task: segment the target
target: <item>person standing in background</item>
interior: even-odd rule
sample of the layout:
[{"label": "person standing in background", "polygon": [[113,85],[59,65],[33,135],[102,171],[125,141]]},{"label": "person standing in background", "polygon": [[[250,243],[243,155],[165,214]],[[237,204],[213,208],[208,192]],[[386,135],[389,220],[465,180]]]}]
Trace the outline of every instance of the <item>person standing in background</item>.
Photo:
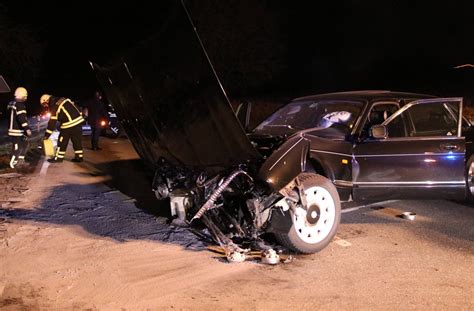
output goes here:
[{"label": "person standing in background", "polygon": [[99,140],[102,129],[108,124],[108,114],[104,104],[102,100],[102,95],[100,91],[96,91],[93,98],[85,103],[83,107],[87,109],[86,115],[88,123],[91,127],[91,150],[102,150],[99,146]]}]

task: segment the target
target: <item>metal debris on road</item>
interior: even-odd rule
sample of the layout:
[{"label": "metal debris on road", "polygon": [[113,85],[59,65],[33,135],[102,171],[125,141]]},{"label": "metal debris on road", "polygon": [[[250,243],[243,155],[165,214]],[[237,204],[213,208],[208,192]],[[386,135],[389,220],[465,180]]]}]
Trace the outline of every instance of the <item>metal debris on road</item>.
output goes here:
[{"label": "metal debris on road", "polygon": [[206,248],[211,251],[219,254],[225,257],[228,262],[234,263],[238,263],[246,261],[252,261],[259,262],[263,264],[274,265],[281,263],[287,264],[294,262],[295,256],[282,254],[281,251],[276,251],[273,249],[269,249],[265,251],[261,251],[245,249],[244,251],[236,251],[228,253],[223,248],[219,246],[210,245]]},{"label": "metal debris on road", "polygon": [[6,173],[4,174],[0,174],[0,178],[16,178],[24,175],[17,173]]},{"label": "metal debris on road", "polygon": [[411,221],[415,220],[416,216],[416,213],[412,212],[403,212],[400,216],[404,219],[410,220]]}]

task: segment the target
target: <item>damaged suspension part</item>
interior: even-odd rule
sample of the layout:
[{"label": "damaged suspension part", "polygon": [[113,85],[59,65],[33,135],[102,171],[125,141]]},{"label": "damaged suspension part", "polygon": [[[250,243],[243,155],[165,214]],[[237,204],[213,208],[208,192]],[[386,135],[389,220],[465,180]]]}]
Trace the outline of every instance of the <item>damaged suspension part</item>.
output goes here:
[{"label": "damaged suspension part", "polygon": [[[231,238],[225,235],[221,230],[214,222],[214,221],[204,213],[217,207],[215,203],[232,181],[239,175],[244,175],[253,182],[252,177],[245,171],[239,168],[230,174],[213,192],[191,220],[190,225],[195,219],[200,219],[209,230],[213,239],[220,245],[225,252],[228,261],[233,262],[240,262],[246,260],[246,254],[251,250],[247,249],[243,249],[234,243]],[[221,211],[238,234],[243,235],[244,232],[236,220],[223,209]]]},{"label": "damaged suspension part", "polygon": [[203,205],[191,220],[191,222],[196,219],[198,219],[202,217],[206,211],[215,208],[215,202],[221,195],[228,186],[236,177],[240,175],[244,175],[250,179],[252,181],[254,180],[253,179],[248,173],[241,169],[239,169],[235,171],[228,177],[222,183],[210,196],[210,197]]}]

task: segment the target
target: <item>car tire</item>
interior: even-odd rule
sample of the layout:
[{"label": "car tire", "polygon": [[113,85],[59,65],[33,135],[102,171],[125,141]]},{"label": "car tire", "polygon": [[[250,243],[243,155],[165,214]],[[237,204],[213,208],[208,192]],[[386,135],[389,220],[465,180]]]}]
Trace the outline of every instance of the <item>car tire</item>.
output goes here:
[{"label": "car tire", "polygon": [[474,155],[472,155],[469,159],[466,164],[465,170],[466,186],[465,201],[469,203],[474,203]]},{"label": "car tire", "polygon": [[294,251],[308,254],[318,252],[328,245],[335,235],[340,222],[341,214],[341,205],[339,196],[337,190],[330,180],[320,175],[312,173],[302,173],[297,177],[303,188],[306,199],[307,207],[304,209],[300,201],[295,210],[291,210],[290,215],[292,219],[292,225],[288,233],[276,233],[276,238],[281,244]]}]

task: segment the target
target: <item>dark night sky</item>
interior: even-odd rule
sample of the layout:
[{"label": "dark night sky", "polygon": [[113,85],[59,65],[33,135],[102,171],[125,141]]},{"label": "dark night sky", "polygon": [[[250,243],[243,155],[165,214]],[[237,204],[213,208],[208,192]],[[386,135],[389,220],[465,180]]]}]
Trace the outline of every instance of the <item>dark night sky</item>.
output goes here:
[{"label": "dark night sky", "polygon": [[[432,1],[354,1],[337,1],[321,4],[317,1],[300,2],[296,1],[254,1],[265,4],[266,11],[273,16],[277,31],[278,45],[284,47],[284,70],[261,88],[272,93],[272,88],[290,94],[316,93],[326,91],[338,91],[358,89],[386,89],[432,93],[436,95],[474,95],[474,69],[454,70],[455,65],[474,62],[474,1],[444,1],[439,3]],[[14,22],[29,24],[38,32],[46,47],[40,86],[46,92],[60,93],[72,97],[87,97],[96,87],[95,79],[87,61],[92,60],[102,65],[113,55],[158,30],[167,11],[167,1],[153,1],[159,7],[155,10],[149,2],[129,2],[125,4],[101,4],[97,1],[65,1],[57,3],[12,1],[11,3],[3,2]],[[237,11],[236,19],[259,25],[260,19],[247,20],[243,14],[254,9],[251,1],[242,1],[243,8]],[[239,32],[231,24],[228,32]],[[213,22],[213,16],[208,17],[209,22]]]}]

